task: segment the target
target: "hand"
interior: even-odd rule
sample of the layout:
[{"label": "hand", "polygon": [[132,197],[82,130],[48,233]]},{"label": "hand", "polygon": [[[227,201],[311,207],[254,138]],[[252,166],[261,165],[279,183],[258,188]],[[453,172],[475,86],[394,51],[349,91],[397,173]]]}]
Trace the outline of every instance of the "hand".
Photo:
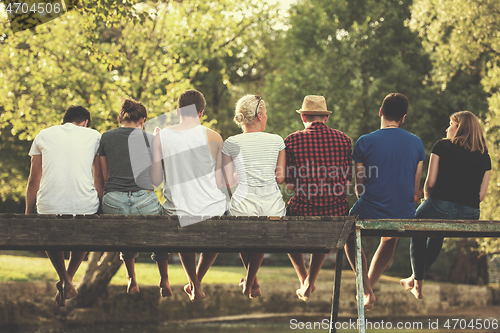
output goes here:
[{"label": "hand", "polygon": [[415,193],[414,197],[414,201],[416,202],[420,202],[420,200],[423,196],[423,191],[424,190],[420,189]]}]

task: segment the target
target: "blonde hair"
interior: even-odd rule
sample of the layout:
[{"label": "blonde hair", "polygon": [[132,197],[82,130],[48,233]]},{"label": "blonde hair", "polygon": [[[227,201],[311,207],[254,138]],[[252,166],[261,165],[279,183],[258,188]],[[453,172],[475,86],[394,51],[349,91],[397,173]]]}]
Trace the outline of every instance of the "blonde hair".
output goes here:
[{"label": "blonde hair", "polygon": [[461,111],[453,113],[450,117],[450,120],[456,123],[458,127],[456,133],[454,137],[450,139],[453,143],[458,143],[462,147],[472,152],[477,151],[484,153],[488,152],[486,141],[483,133],[482,128],[478,119],[474,114],[468,111]]},{"label": "blonde hair", "polygon": [[257,113],[261,113],[265,107],[265,103],[263,99],[256,95],[245,95],[237,102],[235,110],[234,122],[240,127],[244,125],[253,124]]}]

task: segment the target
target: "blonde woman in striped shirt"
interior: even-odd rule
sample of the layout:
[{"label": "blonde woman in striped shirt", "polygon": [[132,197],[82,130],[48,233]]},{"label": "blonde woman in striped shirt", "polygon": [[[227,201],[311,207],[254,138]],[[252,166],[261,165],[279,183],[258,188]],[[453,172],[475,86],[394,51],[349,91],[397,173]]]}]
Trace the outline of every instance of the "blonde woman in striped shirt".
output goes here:
[{"label": "blonde woman in striped shirt", "polygon": [[[229,188],[239,185],[232,195],[229,211],[232,216],[284,216],[286,211],[284,202],[278,185],[284,181],[286,161],[284,140],[278,135],[264,132],[267,120],[267,112],[265,102],[261,97],[254,95],[246,95],[239,100],[236,106],[234,121],[242,128],[243,133],[230,137],[225,141],[222,149],[224,170],[227,184]],[[241,279],[240,284],[244,294],[252,298],[261,296],[260,287],[256,275],[264,257],[264,253],[240,253],[241,259],[247,271],[246,277]]]}]

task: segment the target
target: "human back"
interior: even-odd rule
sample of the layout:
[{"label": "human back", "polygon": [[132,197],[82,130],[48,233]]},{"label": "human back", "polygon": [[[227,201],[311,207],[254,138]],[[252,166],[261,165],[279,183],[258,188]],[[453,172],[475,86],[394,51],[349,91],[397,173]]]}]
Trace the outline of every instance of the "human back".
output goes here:
[{"label": "human back", "polygon": [[223,153],[233,158],[240,185],[249,186],[268,186],[276,183],[276,176],[275,172],[278,159],[279,152],[285,148],[283,140],[279,135],[263,132],[251,132],[253,133],[238,134],[227,139],[224,144]]},{"label": "human back", "polygon": [[40,188],[37,194],[37,211],[41,214],[95,214],[100,206],[97,192],[94,186],[94,181],[92,171],[92,165],[99,145],[100,135],[96,130],[80,126],[68,122],[42,130],[36,137],[29,153],[31,156],[39,154],[43,155],[42,176],[40,183]]},{"label": "human back", "polygon": [[216,161],[210,149],[209,140],[210,130],[201,124],[187,129],[180,130],[165,128],[159,133],[161,142],[165,174],[165,184],[163,193],[166,199],[163,205],[168,215],[178,215],[207,216],[222,215],[226,209],[226,199],[224,195],[218,188],[215,175],[216,169]]},{"label": "human back", "polygon": [[363,162],[364,184],[364,191],[356,207],[356,213],[362,218],[413,218],[415,211],[414,199],[415,183],[415,176],[419,162],[425,158],[425,154],[421,139],[401,128],[382,128],[371,133],[361,136],[356,143],[352,158],[357,162]]},{"label": "human back", "polygon": [[[434,146],[431,153],[439,157],[438,170],[435,183],[429,196],[434,199],[447,201],[475,208],[479,208],[480,201],[482,201],[481,194],[481,187],[485,173],[491,169],[491,161],[488,151],[485,139],[477,119],[473,114],[468,111],[461,111],[453,114],[450,118],[450,126],[447,131],[447,138],[437,141]],[[453,125],[457,129],[451,129]],[[453,131],[451,135],[448,132]],[[485,193],[482,193],[484,198]]]}]

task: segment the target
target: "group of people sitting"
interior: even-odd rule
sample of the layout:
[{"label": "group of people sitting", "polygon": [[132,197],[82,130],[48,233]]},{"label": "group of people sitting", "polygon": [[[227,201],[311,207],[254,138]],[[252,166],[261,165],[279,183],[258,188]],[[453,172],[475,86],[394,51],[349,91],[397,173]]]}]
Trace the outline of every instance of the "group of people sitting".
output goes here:
[{"label": "group of people sitting", "polygon": [[[42,130],[36,137],[29,153],[32,159],[26,197],[26,214],[94,214],[99,213],[130,215],[177,215],[182,226],[184,217],[232,215],[239,216],[330,216],[358,215],[362,219],[394,218],[479,219],[479,204],[485,196],[491,171],[491,162],[479,121],[471,112],[463,111],[452,114],[445,138],[435,144],[430,155],[429,168],[423,191],[419,188],[425,154],[421,139],[399,127],[405,120],[409,102],[404,95],[397,93],[388,94],[380,107],[381,128],[358,139],[353,152],[350,138],[345,134],[326,125],[330,114],[323,96],[307,95],[298,111],[305,128],[291,134],[284,140],[278,135],[265,132],[268,115],[265,101],[257,95],[244,95],[236,105],[234,120],[242,129],[242,133],[223,140],[221,135],[201,124],[206,102],[198,90],[188,90],[179,95],[177,113],[181,121],[177,124],[148,134],[143,128],[148,115],[146,109],[140,102],[129,99],[124,101],[118,119],[121,126],[101,134],[90,128],[91,114],[82,106],[71,106],[65,111],[62,124]],[[401,281],[402,286],[421,300],[425,273],[439,254],[443,238],[413,238],[410,247],[413,275]],[[397,238],[382,238],[369,268],[363,253],[364,297],[365,308],[370,309],[376,301],[372,289],[395,253]],[[66,300],[78,295],[72,280],[86,253],[72,251],[67,268],[62,251],[46,251],[58,275],[56,301],[59,306],[65,306]],[[192,301],[204,298],[201,282],[218,253],[202,253],[197,263],[195,253],[178,253],[189,280],[184,289]],[[307,301],[315,288],[315,282],[327,254],[312,254],[308,269],[301,253],[290,253],[289,257],[297,273],[301,286],[295,291],[299,299]],[[243,293],[251,298],[262,296],[257,273],[264,257],[264,253],[240,253],[247,275],[238,282]],[[168,278],[168,253],[153,253],[151,257],[157,264],[160,276],[160,292],[163,297],[172,296]],[[138,253],[124,252],[119,254],[126,267],[129,295],[139,292],[134,266]],[[354,174],[357,201],[350,210],[346,196]],[[354,270],[354,237],[350,236],[346,244],[348,258]],[[295,193],[286,206],[279,185],[286,182],[286,190]],[[154,189],[163,183],[164,204],[160,204]],[[421,201],[422,193],[425,199],[415,211],[415,203]]]}]

